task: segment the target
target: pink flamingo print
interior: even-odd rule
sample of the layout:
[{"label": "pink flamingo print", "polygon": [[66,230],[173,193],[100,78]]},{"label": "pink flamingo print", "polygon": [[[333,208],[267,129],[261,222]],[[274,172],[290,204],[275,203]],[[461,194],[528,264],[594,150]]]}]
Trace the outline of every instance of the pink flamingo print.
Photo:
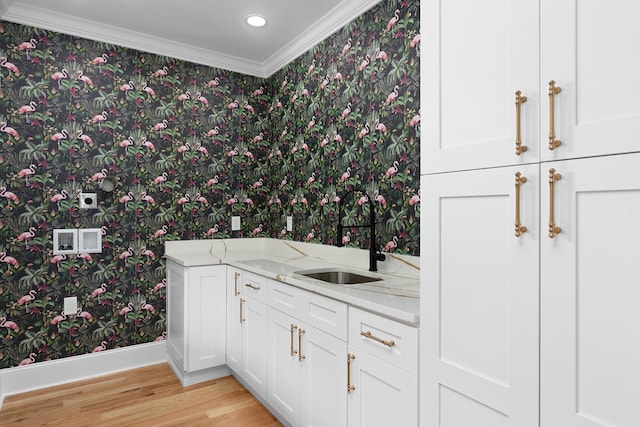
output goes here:
[{"label": "pink flamingo print", "polygon": [[199,193],[197,193],[196,196],[196,201],[200,202],[203,205],[208,206],[209,203],[207,199]]},{"label": "pink flamingo print", "polygon": [[420,190],[418,190],[418,194],[415,195],[410,198],[409,203],[410,206],[414,206],[420,203]]},{"label": "pink flamingo print", "polygon": [[57,325],[61,322],[67,319],[67,317],[65,313],[63,312],[59,315],[54,317],[50,322],[51,325]]},{"label": "pink flamingo print", "polygon": [[26,304],[34,300],[35,300],[36,291],[34,290],[30,290],[27,295],[22,296],[17,302],[18,305],[21,305]]},{"label": "pink flamingo print", "polygon": [[180,205],[182,205],[187,203],[190,201],[190,197],[189,194],[184,194],[184,196],[178,199],[177,203]]},{"label": "pink flamingo print", "polygon": [[255,112],[254,108],[249,103],[245,101],[244,106],[244,108],[252,114],[256,113]]},{"label": "pink flamingo print", "polygon": [[27,60],[29,57],[29,51],[35,49],[37,45],[37,41],[35,39],[31,38],[29,41],[23,42],[18,45],[18,49],[27,53]]},{"label": "pink flamingo print", "polygon": [[0,131],[4,132],[17,139],[19,138],[19,134],[14,128],[7,126],[7,122],[0,122]]},{"label": "pink flamingo print", "polygon": [[77,73],[77,78],[80,82],[81,81],[91,88],[93,87],[93,81],[87,76],[83,74],[85,73],[81,70],[80,69]]},{"label": "pink flamingo print", "polygon": [[178,101],[183,102],[191,98],[191,95],[189,91],[185,91],[184,93],[178,96]]},{"label": "pink flamingo print", "polygon": [[149,87],[146,82],[143,84],[142,91],[150,96],[150,97],[155,98],[156,96],[156,94],[153,88]]},{"label": "pink flamingo print", "polygon": [[210,88],[214,87],[219,86],[220,82],[220,81],[219,77],[215,77],[214,79],[210,80],[207,84],[208,87]]},{"label": "pink flamingo print", "polygon": [[155,308],[150,304],[145,301],[143,301],[142,304],[142,309],[145,310],[149,311],[149,312],[153,313],[155,312]]},{"label": "pink flamingo print", "polygon": [[30,227],[28,231],[24,232],[19,235],[18,234],[17,240],[21,242],[29,239],[35,237],[35,227]]},{"label": "pink flamingo print", "polygon": [[206,156],[209,154],[207,149],[200,143],[198,143],[196,149],[199,152]]},{"label": "pink flamingo print", "polygon": [[167,231],[168,229],[166,225],[163,225],[161,229],[157,230],[154,234],[155,239],[156,238],[159,238],[167,234]]},{"label": "pink flamingo print", "polygon": [[416,128],[417,131],[417,125],[420,124],[421,120],[421,116],[419,111],[418,114],[414,115],[412,118],[410,122],[410,126]]},{"label": "pink flamingo print", "polygon": [[234,147],[234,148],[227,153],[228,158],[229,157],[233,157],[238,155],[239,153],[238,149]]},{"label": "pink flamingo print", "polygon": [[78,130],[77,136],[77,140],[78,139],[89,145],[93,145],[93,143],[92,139],[88,135],[84,134],[83,130]]},{"label": "pink flamingo print", "polygon": [[351,234],[352,233],[348,232],[342,238],[342,244],[345,245],[349,243],[351,239]]},{"label": "pink flamingo print", "polygon": [[66,130],[64,129],[60,132],[58,132],[51,136],[51,140],[55,142],[58,142],[68,137],[68,134]]},{"label": "pink flamingo print", "polygon": [[232,205],[238,202],[239,200],[237,195],[234,195],[234,196],[228,199],[227,201],[227,205]]},{"label": "pink flamingo print", "polygon": [[148,257],[153,259],[154,258],[156,257],[153,251],[150,250],[145,247],[142,248],[141,254]]},{"label": "pink flamingo print", "polygon": [[243,154],[243,155],[251,160],[254,160],[254,156],[249,150],[245,148]]},{"label": "pink flamingo print", "polygon": [[385,104],[388,105],[389,105],[394,102],[394,100],[398,97],[399,93],[399,86],[397,85],[395,85],[393,90],[388,96],[386,99]]},{"label": "pink flamingo print", "polygon": [[370,129],[370,127],[369,123],[365,123],[365,124],[364,128],[360,131],[358,136],[361,140],[362,139],[369,133]]},{"label": "pink flamingo print", "polygon": [[164,66],[153,73],[155,77],[159,77],[161,78],[167,76],[168,72],[168,67],[166,66]]},{"label": "pink flamingo print", "polygon": [[51,264],[57,265],[61,262],[67,259],[67,256],[64,254],[60,254],[52,257],[50,261]]},{"label": "pink flamingo print", "polygon": [[100,352],[106,350],[107,346],[107,342],[106,341],[102,341],[100,345],[96,346],[92,351],[93,353]]},{"label": "pink flamingo print", "polygon": [[17,66],[10,62],[7,61],[9,60],[5,57],[0,57],[0,66],[6,68],[17,76],[19,76],[20,72]]},{"label": "pink flamingo print", "polygon": [[23,178],[24,176],[25,180],[25,183],[28,184],[28,177],[35,174],[36,169],[36,165],[30,163],[29,167],[18,172],[18,177]]},{"label": "pink flamingo print", "polygon": [[50,201],[54,203],[58,203],[63,200],[67,199],[68,195],[66,190],[62,189],[60,193],[56,194],[50,198]]},{"label": "pink flamingo print", "polygon": [[391,18],[388,22],[387,27],[386,25],[386,30],[389,31],[393,28],[392,27],[396,25],[396,24],[399,20],[399,13],[400,13],[399,9],[396,9],[393,16]]},{"label": "pink flamingo print", "polygon": [[247,196],[244,196],[243,202],[248,205],[252,207],[254,206],[254,202]]},{"label": "pink flamingo print", "polygon": [[212,186],[219,183],[219,177],[220,176],[216,175],[215,176],[207,181],[206,185],[208,186]]},{"label": "pink flamingo print", "polygon": [[352,103],[351,105],[350,101],[342,112],[341,117],[341,119],[345,119],[351,112],[352,111],[351,107]]},{"label": "pink flamingo print", "polygon": [[92,256],[90,254],[86,253],[81,253],[77,255],[78,260],[79,259],[81,259],[87,262],[91,263],[93,260]]},{"label": "pink flamingo print", "polygon": [[94,181],[98,181],[103,179],[106,178],[107,174],[107,170],[106,169],[102,169],[101,171],[93,175],[91,179]]},{"label": "pink flamingo print", "polygon": [[164,332],[154,340],[156,341],[154,342],[161,342],[166,340],[166,332]]},{"label": "pink flamingo print", "polygon": [[379,120],[376,121],[375,130],[376,130],[384,134],[388,133],[387,132],[387,128],[384,123],[379,122]]},{"label": "pink flamingo print", "polygon": [[238,100],[234,100],[234,101],[228,104],[227,107],[228,109],[232,109],[232,110],[239,107],[239,102]]},{"label": "pink flamingo print", "polygon": [[213,227],[208,230],[207,229],[206,235],[210,236],[215,234],[219,232],[219,225],[217,224],[215,224],[214,227]]},{"label": "pink flamingo print", "polygon": [[100,127],[101,125],[101,123],[107,120],[108,116],[108,112],[104,111],[103,112],[99,114],[92,117],[91,122],[94,123],[98,123]]},{"label": "pink flamingo print", "polygon": [[6,187],[2,186],[4,187],[0,187],[0,196],[8,199],[12,201],[17,203],[19,200],[19,198],[13,192],[7,191]]},{"label": "pink flamingo print", "polygon": [[316,63],[315,59],[316,58],[312,59],[312,62],[308,68],[307,73],[307,75],[310,75],[313,71],[315,68]]},{"label": "pink flamingo print", "polygon": [[307,234],[306,239],[308,241],[309,241],[313,239],[314,239],[315,235],[315,234],[314,230],[312,230]]},{"label": "pink flamingo print", "polygon": [[344,172],[340,178],[341,183],[342,182],[346,182],[345,181],[350,178],[351,174],[351,169],[349,166],[345,172]]},{"label": "pink flamingo print", "polygon": [[385,61],[388,59],[388,56],[386,52],[381,50],[378,48],[376,51],[375,58],[380,60]]},{"label": "pink flamingo print", "polygon": [[119,255],[119,259],[121,260],[125,260],[129,257],[133,256],[134,254],[133,250],[130,246],[126,251],[124,251],[120,254]]},{"label": "pink flamingo print", "polygon": [[257,189],[263,186],[264,183],[262,178],[259,179],[259,180],[253,183],[252,187],[253,189]]},{"label": "pink flamingo print", "polygon": [[35,361],[36,354],[34,353],[30,353],[30,355],[19,363],[19,366],[25,366],[34,363]]},{"label": "pink flamingo print", "polygon": [[155,205],[155,200],[145,192],[142,192],[141,199],[142,200],[152,205]]},{"label": "pink flamingo print", "polygon": [[151,151],[155,151],[155,147],[153,143],[145,138],[144,138],[142,142],[142,146],[143,146],[150,150]]},{"label": "pink flamingo print", "polygon": [[119,200],[120,203],[124,203],[125,204],[129,202],[134,200],[133,194],[132,192],[128,192],[127,195],[121,197]]},{"label": "pink flamingo print", "polygon": [[105,284],[107,283],[102,283],[99,287],[93,290],[91,294],[91,297],[99,297],[106,292],[107,285]]},{"label": "pink flamingo print", "polygon": [[220,128],[217,126],[214,128],[209,130],[206,135],[208,137],[214,137],[214,136],[219,134],[219,132]]},{"label": "pink flamingo print", "polygon": [[419,33],[415,35],[410,44],[411,47],[414,48],[417,46],[420,41],[420,35]]},{"label": "pink flamingo print", "polygon": [[133,81],[129,81],[129,82],[124,84],[120,86],[120,91],[124,92],[128,92],[134,90],[135,88]]},{"label": "pink flamingo print", "polygon": [[91,322],[93,320],[93,316],[89,313],[90,312],[84,311],[80,308],[78,308],[77,311],[77,317],[86,319],[87,320]]},{"label": "pink flamingo print", "polygon": [[365,58],[361,63],[359,67],[359,71],[364,71],[366,67],[370,64],[370,57],[368,53],[367,55],[366,53]]},{"label": "pink flamingo print", "polygon": [[388,242],[387,243],[384,248],[384,250],[388,252],[396,248],[397,248],[398,242],[398,238],[397,236],[393,236],[392,240]]},{"label": "pink flamingo print", "polygon": [[167,181],[167,178],[168,176],[166,172],[163,172],[160,176],[156,177],[153,181],[154,184],[160,184]]},{"label": "pink flamingo print", "polygon": [[334,141],[340,143],[340,145],[343,141],[343,137],[342,139],[341,135],[336,132],[334,132],[333,139]]},{"label": "pink flamingo print", "polygon": [[191,148],[189,143],[185,143],[177,149],[178,153],[183,154],[188,151],[190,151]]},{"label": "pink flamingo print", "polygon": [[252,235],[257,235],[263,231],[263,226],[261,223],[258,227],[254,228],[253,232],[252,230]]},{"label": "pink flamingo print", "polygon": [[381,204],[383,207],[386,206],[386,199],[380,193],[379,195],[379,191],[376,190],[375,194],[374,195],[374,200]]},{"label": "pink flamingo print", "polygon": [[154,124],[153,130],[160,131],[166,129],[168,126],[168,121],[165,119],[163,119],[163,120],[155,125]]},{"label": "pink flamingo print", "polygon": [[342,52],[341,50],[341,55],[344,56],[348,53],[349,50],[352,46],[352,39],[350,38],[348,38],[347,42],[343,47]]},{"label": "pink flamingo print", "polygon": [[153,289],[155,291],[159,291],[162,289],[166,288],[166,278],[163,278],[162,281],[156,284]]},{"label": "pink flamingo print", "polygon": [[261,86],[261,87],[257,89],[253,92],[253,96],[257,96],[256,97],[264,94],[264,87]]},{"label": "pink flamingo print", "polygon": [[134,310],[133,304],[130,301],[128,304],[119,311],[119,315],[125,316],[128,313]]},{"label": "pink flamingo print", "polygon": [[24,105],[19,108],[18,111],[19,114],[25,114],[28,119],[28,114],[35,112],[37,104],[33,101],[31,101],[28,105]]},{"label": "pink flamingo print", "polygon": [[386,171],[385,176],[387,178],[389,178],[398,172],[399,169],[398,168],[399,163],[398,161],[394,161],[392,166]]},{"label": "pink flamingo print", "polygon": [[196,99],[200,102],[206,106],[210,105],[209,104],[208,100],[200,93],[198,93]]},{"label": "pink flamingo print", "polygon": [[58,86],[59,87],[60,87],[61,81],[67,78],[68,76],[68,72],[66,68],[64,68],[60,71],[56,72],[51,75],[51,78],[57,82]]},{"label": "pink flamingo print", "polygon": [[121,148],[125,148],[125,150],[128,150],[128,146],[129,147],[134,145],[134,141],[133,137],[128,137],[127,139],[123,140],[119,143],[119,145]]},{"label": "pink flamingo print", "polygon": [[15,322],[6,320],[6,317],[0,317],[0,327],[4,327],[10,329],[14,331],[18,331],[19,327]]},{"label": "pink flamingo print", "polygon": [[107,61],[108,55],[105,53],[100,56],[93,58],[91,62],[94,65],[98,65],[99,67],[102,65],[107,63]]}]

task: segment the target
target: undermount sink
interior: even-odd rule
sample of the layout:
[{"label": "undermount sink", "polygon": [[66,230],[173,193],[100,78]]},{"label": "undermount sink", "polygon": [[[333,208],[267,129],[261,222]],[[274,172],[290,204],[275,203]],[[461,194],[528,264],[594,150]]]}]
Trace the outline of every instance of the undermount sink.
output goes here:
[{"label": "undermount sink", "polygon": [[368,276],[344,270],[328,269],[316,269],[314,270],[307,270],[294,272],[297,274],[306,277],[323,281],[334,284],[343,285],[350,285],[380,281],[383,279],[380,278]]}]

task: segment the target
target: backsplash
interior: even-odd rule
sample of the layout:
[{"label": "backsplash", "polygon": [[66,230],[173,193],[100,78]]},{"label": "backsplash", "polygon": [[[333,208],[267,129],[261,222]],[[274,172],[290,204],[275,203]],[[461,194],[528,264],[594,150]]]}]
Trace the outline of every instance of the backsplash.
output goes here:
[{"label": "backsplash", "polygon": [[[0,272],[0,368],[66,357],[163,339],[165,330],[164,241],[261,236],[335,244],[335,196],[351,186],[361,186],[386,198],[376,202],[382,246],[399,253],[419,255],[418,196],[418,97],[418,2],[385,1],[267,80],[24,26],[0,22]],[[86,256],[52,256],[52,230],[58,228],[102,228],[103,253]],[[97,192],[99,201],[97,210],[81,210],[76,196],[81,191]],[[78,316],[62,316],[63,298],[75,294],[82,309]],[[119,177],[114,193],[100,191],[99,182],[105,176]],[[244,231],[231,232],[230,216],[241,215]],[[294,215],[294,233],[282,234],[285,215]],[[363,213],[355,198],[349,216],[356,219]],[[378,47],[386,52],[386,58],[372,59]],[[369,134],[357,136],[368,122]],[[397,7],[398,21],[388,26]],[[369,53],[369,65],[358,69]],[[366,247],[355,236],[351,244]],[[351,49],[341,54],[350,37]],[[350,103],[351,113],[341,116]]]}]

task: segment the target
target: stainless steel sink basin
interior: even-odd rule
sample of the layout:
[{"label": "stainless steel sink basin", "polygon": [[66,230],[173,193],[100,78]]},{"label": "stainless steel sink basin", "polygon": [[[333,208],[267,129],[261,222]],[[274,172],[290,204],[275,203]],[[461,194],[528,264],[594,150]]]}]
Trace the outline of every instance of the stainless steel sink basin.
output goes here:
[{"label": "stainless steel sink basin", "polygon": [[294,272],[297,274],[302,276],[319,280],[334,284],[343,285],[348,285],[366,283],[379,281],[383,280],[380,278],[367,276],[345,270],[327,269],[318,269],[314,270],[307,270]]}]

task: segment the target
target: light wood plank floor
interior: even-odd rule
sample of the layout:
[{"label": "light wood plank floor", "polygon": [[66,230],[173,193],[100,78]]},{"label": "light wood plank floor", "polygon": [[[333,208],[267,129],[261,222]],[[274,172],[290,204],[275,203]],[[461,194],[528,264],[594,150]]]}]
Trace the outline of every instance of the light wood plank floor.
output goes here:
[{"label": "light wood plank floor", "polygon": [[167,364],[159,364],[88,380],[6,397],[0,412],[0,426],[202,426],[269,427],[282,425],[236,379],[230,376],[183,388]]}]

